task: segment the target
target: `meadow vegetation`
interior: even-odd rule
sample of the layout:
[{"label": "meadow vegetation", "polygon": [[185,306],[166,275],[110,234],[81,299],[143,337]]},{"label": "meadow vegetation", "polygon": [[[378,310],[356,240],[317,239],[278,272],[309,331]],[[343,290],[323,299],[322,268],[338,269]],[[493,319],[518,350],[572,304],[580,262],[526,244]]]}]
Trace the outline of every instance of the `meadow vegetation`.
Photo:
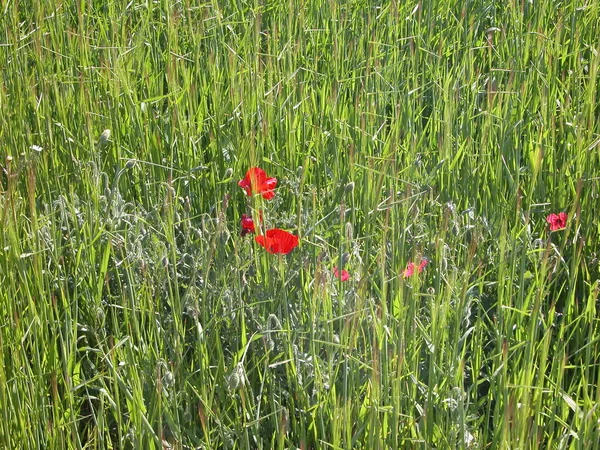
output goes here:
[{"label": "meadow vegetation", "polygon": [[[0,447],[10,449],[259,449],[284,448],[591,449],[600,442],[599,196],[600,162],[599,51],[600,3],[588,0],[354,1],[75,1],[3,1],[0,25]],[[287,254],[269,253],[240,222],[252,217],[259,237],[273,227],[293,233],[300,243]],[[273,198],[247,191],[238,185],[252,166],[278,180]]]}]

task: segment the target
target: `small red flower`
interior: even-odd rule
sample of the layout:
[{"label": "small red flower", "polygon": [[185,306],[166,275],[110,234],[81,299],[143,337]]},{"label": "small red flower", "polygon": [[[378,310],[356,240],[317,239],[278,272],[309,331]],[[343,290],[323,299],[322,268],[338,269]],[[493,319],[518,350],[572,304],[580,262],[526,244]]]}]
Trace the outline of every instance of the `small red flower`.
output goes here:
[{"label": "small red flower", "polygon": [[341,273],[339,272],[338,267],[334,267],[333,272],[334,277],[339,278],[340,278],[343,283],[349,279],[350,279],[350,274],[346,270],[342,269]]},{"label": "small red flower", "polygon": [[[416,266],[414,262],[409,262],[406,268],[403,272],[403,277],[406,278],[413,276],[415,269]],[[422,272],[429,261],[425,258],[424,257],[421,261],[421,262],[417,268],[417,272],[420,273]]]},{"label": "small red flower", "polygon": [[253,220],[252,217],[245,214],[242,214],[241,223],[242,228],[241,235],[244,236],[249,233],[255,233],[255,225]]},{"label": "small red flower", "polygon": [[566,212],[561,212],[558,214],[551,214],[547,216],[546,220],[550,226],[550,231],[554,231],[559,230],[566,228],[566,224],[568,216]]},{"label": "small red flower", "polygon": [[[242,213],[241,222],[240,220],[242,229],[241,232],[241,236],[244,236],[250,233],[256,234],[256,227],[252,216],[247,215]],[[264,219],[263,218],[263,214],[262,210],[259,210],[258,217],[259,223],[263,223]]]},{"label": "small red flower", "polygon": [[266,172],[258,167],[253,167],[248,170],[244,179],[239,181],[238,185],[243,188],[248,196],[252,196],[254,194],[261,194],[265,199],[269,200],[273,198],[275,194],[274,190],[277,184],[277,179],[267,177]]},{"label": "small red flower", "polygon": [[274,254],[287,254],[293,250],[298,245],[299,241],[298,237],[286,231],[276,228],[274,229],[270,229],[266,231],[266,235],[255,236],[255,241],[267,250],[267,252]]}]

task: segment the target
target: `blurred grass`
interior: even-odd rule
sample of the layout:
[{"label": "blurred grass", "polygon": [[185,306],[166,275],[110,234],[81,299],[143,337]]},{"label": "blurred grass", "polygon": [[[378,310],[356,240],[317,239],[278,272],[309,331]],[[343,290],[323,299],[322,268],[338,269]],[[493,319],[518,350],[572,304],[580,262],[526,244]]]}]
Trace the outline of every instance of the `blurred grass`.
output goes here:
[{"label": "blurred grass", "polygon": [[[600,439],[598,280],[598,125],[599,7],[593,2],[477,2],[305,2],[6,2],[0,20],[0,146],[1,150],[0,231],[0,349],[0,445],[12,448],[592,448]],[[239,218],[262,208],[268,226],[288,229],[301,236],[301,245],[287,257],[268,255],[249,238],[239,237]],[[255,164],[280,180],[272,202],[246,198],[236,182]],[[567,229],[549,234],[544,217],[560,210],[570,214]],[[421,276],[402,279],[404,267],[424,256],[431,261]],[[330,271],[344,264],[352,279],[342,284]]]}]

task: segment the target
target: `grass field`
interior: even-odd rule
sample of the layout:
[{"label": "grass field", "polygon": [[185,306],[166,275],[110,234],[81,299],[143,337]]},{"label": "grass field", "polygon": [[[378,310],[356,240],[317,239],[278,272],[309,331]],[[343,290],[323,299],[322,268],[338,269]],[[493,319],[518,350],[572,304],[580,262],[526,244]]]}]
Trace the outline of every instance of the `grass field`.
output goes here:
[{"label": "grass field", "polygon": [[[600,218],[600,4],[590,0],[369,2],[221,1],[8,1],[1,3],[0,30],[0,449],[396,449],[593,449],[600,441]],[[242,233],[242,214],[253,217],[258,240],[267,240],[266,229],[279,228],[299,237],[299,245],[286,255],[267,252],[250,232]],[[278,180],[273,199],[247,194],[238,184],[254,166]],[[548,223],[562,212],[568,215],[565,226]]]}]

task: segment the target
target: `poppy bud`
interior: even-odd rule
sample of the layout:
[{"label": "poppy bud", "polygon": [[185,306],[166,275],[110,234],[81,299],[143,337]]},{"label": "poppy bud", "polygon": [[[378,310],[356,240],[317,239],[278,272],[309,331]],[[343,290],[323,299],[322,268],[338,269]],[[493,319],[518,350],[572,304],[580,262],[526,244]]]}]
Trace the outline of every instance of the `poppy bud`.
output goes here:
[{"label": "poppy bud", "polygon": [[99,138],[99,143],[101,144],[105,144],[110,138],[111,133],[110,129],[105,129],[102,133]]},{"label": "poppy bud", "polygon": [[341,260],[341,264],[344,265],[350,260],[350,254],[346,252],[342,254]]},{"label": "poppy bud", "polygon": [[234,390],[243,387],[245,384],[246,377],[245,370],[241,362],[236,365],[232,372],[228,378],[228,386],[230,390]]},{"label": "poppy bud", "polygon": [[267,319],[267,329],[268,331],[273,330],[281,330],[282,326],[280,321],[278,317],[274,314],[270,314]]},{"label": "poppy bud", "polygon": [[266,345],[269,351],[273,351],[275,348],[275,343],[272,338],[268,338],[266,341]]},{"label": "poppy bud", "polygon": [[345,226],[345,230],[346,238],[349,242],[350,241],[353,239],[353,227],[352,223],[348,222],[347,222]]},{"label": "poppy bud", "polygon": [[99,307],[97,308],[96,309],[96,316],[99,323],[101,324],[103,323],[105,318],[105,314],[103,308]]},{"label": "poppy bud", "polygon": [[125,166],[125,169],[132,169],[130,168],[134,167],[136,161],[132,159],[131,159],[129,160],[128,160]]},{"label": "poppy bud", "polygon": [[241,383],[239,375],[237,372],[233,371],[230,375],[227,380],[228,387],[230,391],[235,391],[239,387]]},{"label": "poppy bud", "polygon": [[175,380],[175,378],[172,372],[170,371],[166,371],[163,377],[162,381],[163,385],[167,388],[173,385]]},{"label": "poppy bud", "polygon": [[348,195],[349,194],[354,190],[355,184],[354,182],[350,182],[345,186],[344,191],[344,195]]},{"label": "poppy bud", "polygon": [[233,170],[230,166],[229,168],[227,168],[224,174],[224,179],[228,179],[232,177],[233,175]]}]

